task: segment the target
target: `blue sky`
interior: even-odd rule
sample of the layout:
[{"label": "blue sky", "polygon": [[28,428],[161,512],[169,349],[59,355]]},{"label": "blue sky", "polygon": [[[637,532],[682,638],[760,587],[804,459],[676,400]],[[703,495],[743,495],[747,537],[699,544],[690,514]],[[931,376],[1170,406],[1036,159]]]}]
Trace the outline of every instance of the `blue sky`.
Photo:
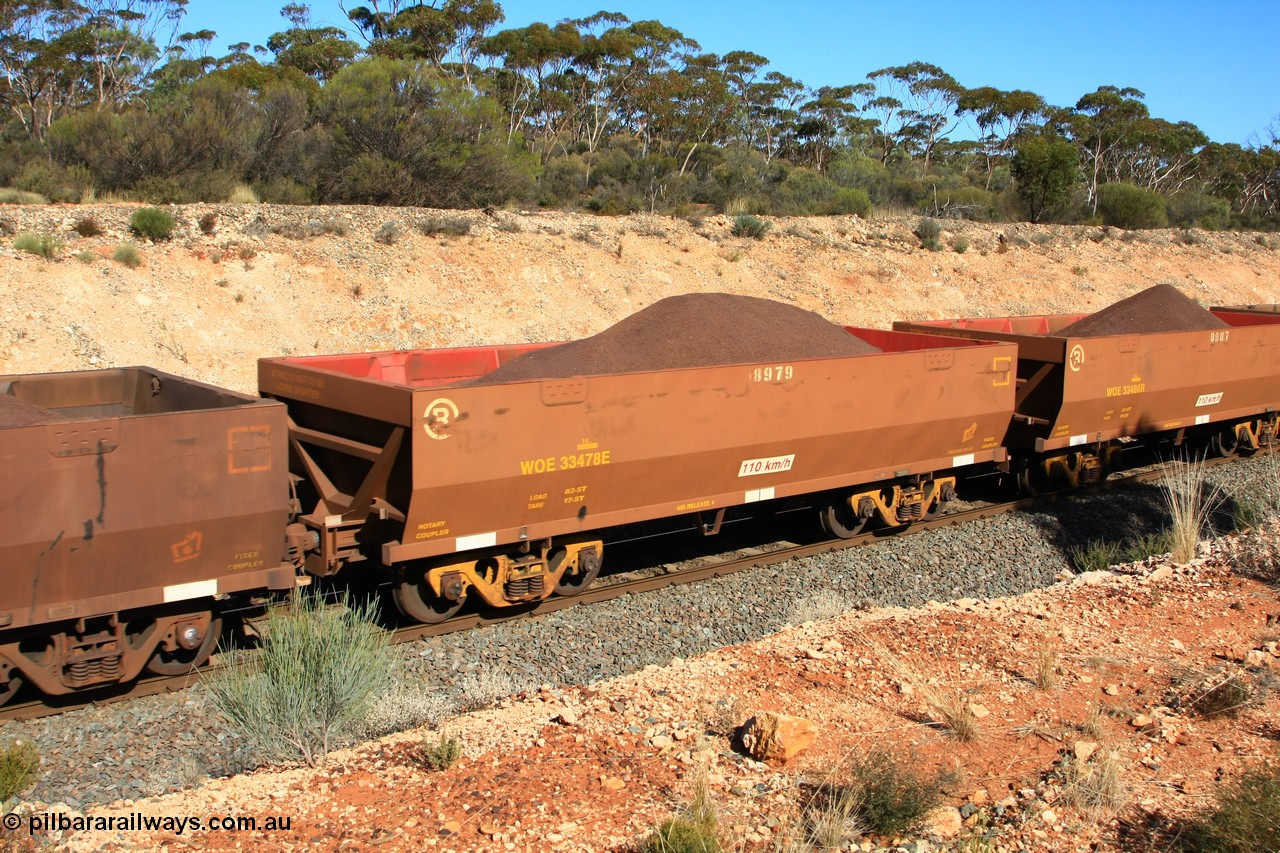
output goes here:
[{"label": "blue sky", "polygon": [[[1069,106],[1102,84],[1142,90],[1153,117],[1196,123],[1214,142],[1267,142],[1266,127],[1280,123],[1280,66],[1273,51],[1280,28],[1280,0],[1224,0],[1216,4],[1178,0],[1081,0],[1069,3],[1046,0],[912,0],[903,3],[890,0],[789,0],[766,2],[750,0],[498,0],[506,13],[505,27],[587,16],[602,9],[623,13],[633,20],[657,19],[699,42],[705,51],[751,50],[768,58],[775,69],[812,87],[862,82],[870,71],[918,60],[936,64],[964,85],[1030,89],[1056,105]],[[280,0],[189,0],[182,30],[214,29],[219,35],[210,52],[223,56],[227,44],[243,41],[259,44],[288,25],[279,14]],[[311,2],[313,23],[350,27],[336,0]]]}]

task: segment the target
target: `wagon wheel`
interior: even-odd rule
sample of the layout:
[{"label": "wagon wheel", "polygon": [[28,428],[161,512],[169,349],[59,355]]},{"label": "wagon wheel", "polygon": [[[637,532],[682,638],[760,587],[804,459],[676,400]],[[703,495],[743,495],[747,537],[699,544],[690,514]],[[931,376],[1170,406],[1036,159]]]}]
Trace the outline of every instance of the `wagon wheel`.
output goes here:
[{"label": "wagon wheel", "polygon": [[586,590],[598,576],[602,567],[602,561],[595,549],[586,549],[579,553],[578,560],[578,571],[574,573],[565,573],[555,588],[555,593],[564,596],[570,596],[579,594]]},{"label": "wagon wheel", "polygon": [[1209,449],[1213,454],[1223,457],[1230,457],[1238,455],[1240,446],[1238,433],[1234,425],[1229,425],[1213,433],[1209,440]]},{"label": "wagon wheel", "polygon": [[461,608],[465,600],[464,596],[455,601],[436,595],[426,580],[424,572],[415,570],[405,570],[398,583],[392,587],[392,597],[394,605],[401,614],[416,622],[427,624],[438,624],[454,616]]},{"label": "wagon wheel", "polygon": [[159,649],[147,663],[144,669],[153,674],[163,676],[178,676],[186,674],[207,663],[221,636],[222,630],[222,617],[211,618],[209,625],[199,646],[190,650],[180,647],[171,652]]},{"label": "wagon wheel", "polygon": [[838,501],[820,508],[819,513],[819,522],[825,533],[840,539],[850,539],[860,534],[868,522],[868,518],[860,517],[854,514],[847,501]]},{"label": "wagon wheel", "polygon": [[1039,497],[1052,490],[1049,476],[1042,465],[1033,460],[1027,460],[1017,469],[1017,487],[1021,493],[1031,497]]}]

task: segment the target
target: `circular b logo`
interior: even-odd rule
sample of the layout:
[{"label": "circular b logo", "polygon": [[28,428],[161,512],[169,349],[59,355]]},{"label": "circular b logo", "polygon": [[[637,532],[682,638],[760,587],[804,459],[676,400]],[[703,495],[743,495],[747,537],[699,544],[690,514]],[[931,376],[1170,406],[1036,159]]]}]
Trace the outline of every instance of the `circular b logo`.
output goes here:
[{"label": "circular b logo", "polygon": [[456,404],[448,398],[438,398],[430,403],[424,411],[424,421],[423,426],[426,433],[430,438],[439,440],[448,439],[449,435],[447,429],[458,416],[459,410]]},{"label": "circular b logo", "polygon": [[1083,347],[1077,344],[1072,347],[1069,355],[1068,362],[1070,369],[1074,372],[1078,372],[1084,364],[1085,358]]}]

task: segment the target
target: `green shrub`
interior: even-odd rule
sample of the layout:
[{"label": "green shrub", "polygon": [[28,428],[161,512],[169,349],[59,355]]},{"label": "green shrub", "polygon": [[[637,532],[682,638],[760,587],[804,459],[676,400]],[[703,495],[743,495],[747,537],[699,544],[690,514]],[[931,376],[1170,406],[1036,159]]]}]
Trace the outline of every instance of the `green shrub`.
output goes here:
[{"label": "green shrub", "polygon": [[1275,849],[1276,828],[1280,826],[1280,763],[1253,768],[1225,786],[1217,796],[1216,806],[1200,818],[1189,821],[1181,840],[1182,849],[1199,853],[1247,853]]},{"label": "green shrub", "polygon": [[716,831],[718,820],[714,806],[711,800],[707,778],[704,772],[696,779],[693,798],[689,806],[680,814],[666,820],[643,842],[638,847],[638,853],[718,853],[722,849]]},{"label": "green shrub", "polygon": [[752,214],[742,214],[734,217],[731,233],[738,237],[745,237],[758,240],[763,239],[772,227],[771,223]]},{"label": "green shrub", "polygon": [[90,237],[102,235],[103,231],[94,218],[90,217],[86,217],[77,221],[73,227],[77,234],[83,237]]},{"label": "green shrub", "polygon": [[1224,230],[1230,227],[1230,205],[1222,199],[1206,194],[1188,191],[1175,193],[1167,199],[1167,211],[1170,224],[1188,228],[1195,227],[1207,230]]},{"label": "green shrub", "polygon": [[169,239],[177,225],[176,221],[172,215],[165,211],[154,207],[149,207],[136,210],[130,218],[129,227],[131,232],[141,237],[149,239],[153,242]]},{"label": "green shrub", "polygon": [[131,242],[125,242],[117,246],[112,255],[113,260],[126,266],[132,268],[136,268],[141,265],[142,261],[136,245]]},{"label": "green shrub", "polygon": [[939,238],[943,230],[941,223],[931,217],[924,217],[919,220],[913,233],[920,241],[921,246],[931,251],[937,251],[941,249],[942,245]]},{"label": "green shrub", "polygon": [[39,205],[48,204],[48,198],[38,193],[12,188],[0,188],[0,204],[10,204]]},{"label": "green shrub", "polygon": [[336,745],[355,733],[391,680],[391,661],[388,652],[389,634],[376,624],[376,603],[356,604],[347,599],[329,606],[316,596],[300,595],[288,606],[269,612],[262,643],[255,656],[237,650],[228,654],[228,664],[206,682],[212,702],[231,725],[266,755],[300,759],[313,767]]},{"label": "green shrub", "polygon": [[831,215],[856,215],[865,219],[871,212],[873,205],[870,197],[867,191],[861,188],[843,187],[837,190],[835,196],[822,212]]},{"label": "green shrub", "polygon": [[940,775],[928,777],[905,765],[902,760],[888,752],[874,750],[852,761],[847,769],[846,790],[840,793],[852,802],[852,815],[866,830],[879,835],[891,836],[902,835],[919,828],[928,812],[939,804],[945,778]]},{"label": "green shrub", "polygon": [[455,736],[446,736],[442,734],[436,742],[423,741],[416,753],[417,762],[426,769],[439,772],[447,769],[453,765],[462,755],[461,741]]},{"label": "green shrub", "polygon": [[16,236],[14,240],[15,249],[45,258],[47,260],[53,260],[61,253],[64,244],[62,240],[52,234],[42,233],[25,232]]},{"label": "green shrub", "polygon": [[98,255],[96,253],[89,250],[80,250],[75,256],[78,261],[83,264],[92,264],[98,259]]},{"label": "green shrub", "polygon": [[200,199],[178,178],[170,176],[150,175],[140,180],[129,189],[128,195],[131,199],[152,204],[183,204],[201,200],[214,200],[212,199]]},{"label": "green shrub", "polygon": [[1090,541],[1087,545],[1072,548],[1070,555],[1072,562],[1080,572],[1099,571],[1106,570],[1123,561],[1123,552],[1120,543],[1101,540]]},{"label": "green shrub", "polygon": [[37,194],[55,202],[74,203],[80,200],[81,191],[77,184],[76,175],[65,168],[42,160],[28,162],[14,181],[14,186],[18,189]]},{"label": "green shrub", "polygon": [[719,853],[721,847],[714,828],[703,826],[685,817],[675,817],[665,820],[638,848],[638,853]]},{"label": "green shrub", "polygon": [[980,187],[970,186],[963,186],[949,189],[937,188],[935,197],[926,198],[922,203],[925,209],[919,212],[934,211],[943,211],[948,218],[976,221],[991,221],[997,216],[997,199],[996,195]]},{"label": "green shrub", "polygon": [[289,205],[309,205],[314,201],[314,195],[312,189],[289,178],[278,177],[258,185],[254,188],[261,201],[265,203]]},{"label": "green shrub", "polygon": [[1167,227],[1169,222],[1164,198],[1157,192],[1126,183],[1101,184],[1097,189],[1098,212],[1102,215],[1104,223],[1124,229],[1147,229]]},{"label": "green shrub", "polygon": [[7,748],[0,752],[0,804],[17,795],[31,785],[35,778],[41,759],[37,747],[30,741],[14,740]]},{"label": "green shrub", "polygon": [[400,241],[402,233],[399,225],[391,220],[382,224],[377,230],[374,235],[375,242],[386,245],[393,245]]},{"label": "green shrub", "polygon": [[415,227],[423,236],[463,237],[471,232],[472,224],[470,220],[462,216],[430,216],[418,221]]},{"label": "green shrub", "polygon": [[1128,562],[1135,562],[1143,560],[1149,557],[1162,555],[1170,552],[1173,547],[1173,532],[1167,529],[1158,532],[1138,535],[1128,546],[1124,551],[1123,559]]},{"label": "green shrub", "polygon": [[957,253],[964,254],[970,246],[969,240],[965,237],[961,236],[956,236],[951,242],[952,249]]}]

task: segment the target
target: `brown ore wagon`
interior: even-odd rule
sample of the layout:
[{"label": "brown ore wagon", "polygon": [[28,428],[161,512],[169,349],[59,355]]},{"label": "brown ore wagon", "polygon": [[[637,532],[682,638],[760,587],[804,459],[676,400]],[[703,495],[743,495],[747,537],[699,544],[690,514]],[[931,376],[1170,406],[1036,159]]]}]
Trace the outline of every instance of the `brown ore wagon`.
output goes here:
[{"label": "brown ore wagon", "polygon": [[262,359],[259,364],[259,391],[290,406],[291,464],[312,542],[305,565],[315,575],[331,575],[347,564],[366,560],[390,574],[399,609],[417,620],[436,621],[450,614],[471,594],[496,607],[579,591],[596,576],[603,556],[602,528],[671,516],[695,516],[711,533],[729,507],[815,492],[831,532],[848,537],[869,520],[896,527],[936,511],[954,492],[950,468],[1004,460],[1001,444],[1013,402],[1016,346],[849,327],[846,332],[882,350],[861,355],[514,381],[476,381],[545,344]]},{"label": "brown ore wagon", "polygon": [[68,373],[0,376],[0,470],[4,471],[3,524],[0,529],[0,701],[11,696],[26,679],[50,696],[130,679],[146,667],[158,673],[180,672],[208,656],[219,635],[219,601],[238,591],[292,587],[295,569],[284,563],[284,534],[289,507],[286,473],[286,418],[284,406],[142,367]]},{"label": "brown ore wagon", "polygon": [[1126,442],[1154,440],[1199,441],[1224,456],[1272,443],[1280,404],[1280,314],[1216,310],[1204,313],[1213,327],[1128,334],[1072,335],[1091,315],[1078,314],[895,322],[894,329],[960,338],[1010,341],[1019,344],[1016,405],[1005,443],[1024,489],[1033,494],[1043,488],[1092,482],[1106,475],[1110,455]]}]

